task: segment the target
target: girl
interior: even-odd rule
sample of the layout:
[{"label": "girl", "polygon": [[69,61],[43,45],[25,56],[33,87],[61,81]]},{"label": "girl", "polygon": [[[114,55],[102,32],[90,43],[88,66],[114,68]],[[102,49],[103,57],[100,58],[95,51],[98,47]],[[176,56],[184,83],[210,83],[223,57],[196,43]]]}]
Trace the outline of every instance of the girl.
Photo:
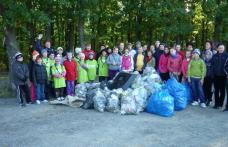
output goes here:
[{"label": "girl", "polygon": [[147,67],[151,67],[155,68],[155,58],[153,56],[152,51],[148,50],[147,53],[146,62],[147,64],[146,65]]},{"label": "girl", "polygon": [[124,53],[122,56],[122,61],[121,70],[128,72],[134,71],[133,70],[134,66],[133,61],[133,59],[131,55],[129,55],[129,51],[130,50],[126,49],[125,48]]},{"label": "girl", "polygon": [[92,53],[89,53],[89,58],[86,62],[86,65],[88,69],[87,70],[88,75],[88,79],[91,83],[92,82],[96,80],[97,73],[97,69],[98,67],[97,62],[94,57],[94,53],[90,52]]},{"label": "girl", "polygon": [[203,86],[205,97],[206,105],[209,106],[212,101],[212,97],[213,93],[212,90],[213,76],[211,64],[211,60],[213,55],[212,51],[208,50],[206,51],[205,52],[205,61],[204,59],[206,66],[206,75],[204,79],[204,83]]},{"label": "girl", "polygon": [[180,80],[181,70],[182,58],[173,47],[172,49],[171,47],[170,51],[170,55],[168,59],[168,62],[167,67],[170,73],[170,75],[175,77],[178,81],[180,81],[179,78]]},{"label": "girl", "polygon": [[169,48],[167,47],[165,47],[164,52],[161,56],[159,62],[159,68],[160,76],[162,80],[163,81],[167,81],[169,78],[169,71],[167,66],[169,57]]},{"label": "girl", "polygon": [[53,76],[54,82],[54,86],[57,100],[64,100],[64,88],[66,87],[65,78],[66,72],[65,68],[61,63],[62,60],[61,55],[57,55],[55,58],[55,64],[56,65],[52,66],[51,71]]},{"label": "girl", "polygon": [[187,80],[187,76],[188,66],[191,59],[191,53],[192,51],[191,50],[187,50],[186,52],[186,56],[185,54],[186,58],[183,60],[181,69],[183,76],[183,80],[186,81]]},{"label": "girl", "polygon": [[134,57],[134,70],[140,72],[138,73],[142,74],[144,69],[145,69],[146,65],[146,58],[143,54],[143,50],[141,46],[138,50],[138,52]]},{"label": "girl", "polygon": [[80,57],[80,61],[77,63],[79,63],[78,66],[78,81],[76,82],[80,83],[83,83],[88,82],[88,75],[87,70],[88,68],[85,63],[85,54],[84,53],[80,53],[79,55]]},{"label": "girl", "polygon": [[99,82],[106,81],[107,81],[108,74],[108,70],[107,57],[107,52],[104,50],[103,50],[101,55],[98,59],[98,70]]},{"label": "girl", "polygon": [[199,49],[195,49],[193,52],[193,57],[189,64],[188,69],[188,80],[190,84],[191,82],[191,87],[192,91],[193,99],[192,105],[194,106],[199,105],[198,100],[199,98],[201,105],[201,107],[205,108],[206,107],[204,94],[203,89],[203,83],[206,72],[206,67],[204,62],[200,57],[200,51]]},{"label": "girl", "polygon": [[75,82],[77,79],[78,73],[77,68],[77,64],[75,60],[73,60],[73,56],[71,52],[68,52],[67,54],[67,58],[64,62],[64,66],[66,70],[66,74],[67,86],[67,95],[74,96],[75,96]]},{"label": "girl", "polygon": [[36,63],[33,70],[33,78],[34,84],[36,87],[37,98],[36,103],[39,104],[40,104],[41,101],[45,102],[49,102],[46,100],[45,93],[45,85],[47,82],[47,73],[46,68],[42,63],[42,58],[39,54],[36,59]]},{"label": "girl", "polygon": [[112,54],[108,56],[107,63],[109,66],[109,79],[112,80],[116,75],[119,71],[120,70],[121,62],[121,57],[118,53],[118,49],[116,46],[113,50],[113,53]]}]

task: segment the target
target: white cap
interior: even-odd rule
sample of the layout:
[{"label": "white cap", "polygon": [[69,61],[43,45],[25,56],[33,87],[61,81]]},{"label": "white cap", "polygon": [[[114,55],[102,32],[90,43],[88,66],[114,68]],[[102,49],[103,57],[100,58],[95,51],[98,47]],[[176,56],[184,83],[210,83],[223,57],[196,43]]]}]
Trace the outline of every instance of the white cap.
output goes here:
[{"label": "white cap", "polygon": [[77,54],[82,52],[82,49],[80,48],[75,48],[75,53]]}]

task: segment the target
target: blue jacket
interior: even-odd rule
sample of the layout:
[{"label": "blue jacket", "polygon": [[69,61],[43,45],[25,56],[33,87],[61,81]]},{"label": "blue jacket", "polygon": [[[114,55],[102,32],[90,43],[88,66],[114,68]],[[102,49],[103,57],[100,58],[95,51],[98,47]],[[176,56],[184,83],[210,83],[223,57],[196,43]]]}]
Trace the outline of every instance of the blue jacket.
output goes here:
[{"label": "blue jacket", "polygon": [[212,64],[212,70],[213,76],[226,76],[225,70],[224,69],[226,60],[228,59],[228,54],[226,53],[221,53],[223,54],[218,53],[216,54],[212,57],[211,66]]}]

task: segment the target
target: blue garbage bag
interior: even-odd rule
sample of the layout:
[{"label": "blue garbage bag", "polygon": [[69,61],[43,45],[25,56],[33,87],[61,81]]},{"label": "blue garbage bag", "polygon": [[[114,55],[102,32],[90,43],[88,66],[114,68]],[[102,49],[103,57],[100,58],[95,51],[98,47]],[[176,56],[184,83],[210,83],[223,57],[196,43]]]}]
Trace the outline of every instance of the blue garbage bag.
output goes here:
[{"label": "blue garbage bag", "polygon": [[150,113],[151,113],[167,117],[169,117],[173,115],[174,115],[174,99],[169,93],[167,89],[165,89],[154,93],[149,99],[146,109],[147,112]]},{"label": "blue garbage bag", "polygon": [[187,105],[187,95],[185,87],[180,83],[173,77],[172,77],[166,82],[166,86],[165,86],[168,90],[170,94],[170,95],[174,97],[174,108],[177,112],[178,111],[185,109]]},{"label": "blue garbage bag", "polygon": [[185,82],[182,84],[185,88],[186,92],[187,102],[188,104],[192,102],[192,93],[191,88],[189,84],[190,83]]}]

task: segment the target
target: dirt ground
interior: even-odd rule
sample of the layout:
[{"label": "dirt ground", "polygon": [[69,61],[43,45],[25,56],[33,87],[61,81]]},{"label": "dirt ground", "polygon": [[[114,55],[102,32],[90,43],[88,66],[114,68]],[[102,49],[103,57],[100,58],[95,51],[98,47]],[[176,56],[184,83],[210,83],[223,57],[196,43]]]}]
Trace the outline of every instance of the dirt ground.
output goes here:
[{"label": "dirt ground", "polygon": [[16,99],[0,99],[0,147],[61,147],[78,147],[82,146],[109,147],[120,147],[124,146],[135,147],[164,147],[162,146],[181,147],[189,146],[196,147],[228,147],[228,112],[222,112],[211,108],[201,109],[203,108],[189,106],[186,110],[180,112],[176,112],[175,116],[168,118],[146,113],[142,113],[138,115],[124,116],[107,112],[103,113],[100,113],[93,110],[85,110],[78,108],[73,108],[65,106],[57,106],[45,104],[37,105],[30,105],[25,108],[20,108],[16,103]]}]

